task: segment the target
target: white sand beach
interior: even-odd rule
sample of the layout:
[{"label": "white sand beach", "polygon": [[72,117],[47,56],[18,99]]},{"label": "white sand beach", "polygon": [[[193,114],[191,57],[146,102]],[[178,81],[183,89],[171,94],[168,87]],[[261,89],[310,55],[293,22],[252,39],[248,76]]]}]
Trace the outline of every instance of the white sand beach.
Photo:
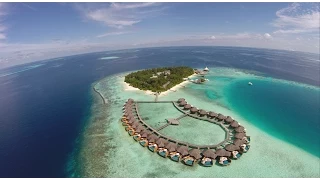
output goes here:
[{"label": "white sand beach", "polygon": [[[155,93],[149,90],[141,90],[132,86],[124,81],[124,76],[120,78],[119,79],[123,85],[125,91],[141,91],[148,95],[150,95],[154,96],[155,94]],[[161,93],[159,96],[160,97],[168,95],[169,92],[177,92],[180,88],[184,88],[188,83],[192,83],[190,81],[186,80],[182,82],[181,83],[174,86],[166,91],[162,92]],[[188,78],[192,78],[196,76],[196,74],[194,74],[187,77]]]}]

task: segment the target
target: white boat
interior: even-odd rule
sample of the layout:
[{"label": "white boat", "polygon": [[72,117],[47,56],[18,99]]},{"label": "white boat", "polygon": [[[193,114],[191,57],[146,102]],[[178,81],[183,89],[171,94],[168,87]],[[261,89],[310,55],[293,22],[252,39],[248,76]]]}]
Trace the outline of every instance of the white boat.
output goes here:
[{"label": "white boat", "polygon": [[248,85],[253,85],[253,83],[251,82],[249,82]]}]

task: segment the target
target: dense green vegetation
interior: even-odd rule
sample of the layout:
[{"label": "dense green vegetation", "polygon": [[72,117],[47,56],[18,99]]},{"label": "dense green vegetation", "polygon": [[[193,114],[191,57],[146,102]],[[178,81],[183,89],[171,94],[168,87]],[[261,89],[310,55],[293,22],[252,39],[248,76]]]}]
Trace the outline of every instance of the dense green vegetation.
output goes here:
[{"label": "dense green vegetation", "polygon": [[[156,68],[144,70],[139,71],[131,73],[126,76],[125,77],[125,82],[130,84],[132,86],[138,88],[142,90],[150,90],[154,92],[161,92],[165,91],[182,82],[183,82],[183,78],[185,78],[193,74],[194,72],[193,68],[187,67],[165,67],[161,68]],[[162,72],[168,71],[169,69],[170,73],[166,74],[164,73],[160,74]],[[156,74],[158,73],[161,75]]]}]

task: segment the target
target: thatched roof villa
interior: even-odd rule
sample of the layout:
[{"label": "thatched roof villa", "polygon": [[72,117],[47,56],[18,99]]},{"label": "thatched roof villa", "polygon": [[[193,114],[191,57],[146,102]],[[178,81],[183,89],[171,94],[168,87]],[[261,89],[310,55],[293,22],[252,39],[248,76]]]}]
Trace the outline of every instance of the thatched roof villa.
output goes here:
[{"label": "thatched roof villa", "polygon": [[203,157],[201,161],[201,164],[204,166],[212,166],[213,164],[213,160],[215,160],[217,156],[214,151],[210,149],[207,149],[202,152]]},{"label": "thatched roof villa", "polygon": [[179,103],[183,101],[185,101],[185,99],[183,98],[179,98],[178,100],[178,104]]},{"label": "thatched roof villa", "polygon": [[230,127],[235,128],[236,128],[240,126],[238,122],[234,120],[234,121],[230,123]]},{"label": "thatched roof villa", "polygon": [[193,107],[190,109],[190,113],[193,114],[197,112],[199,110],[195,107]]},{"label": "thatched roof villa", "polygon": [[205,110],[201,109],[198,111],[198,112],[200,116],[205,116],[207,113]]},{"label": "thatched roof villa", "polygon": [[185,106],[184,104],[184,110],[189,110],[192,106],[190,104],[186,104]]},{"label": "thatched roof villa", "polygon": [[246,131],[245,130],[243,126],[238,126],[240,127],[235,128],[235,132],[241,133]]},{"label": "thatched roof villa", "polygon": [[226,118],[227,117],[219,113],[217,119],[221,121],[225,120]]},{"label": "thatched roof villa", "polygon": [[214,112],[210,111],[209,112],[207,116],[211,118],[214,118],[218,116],[218,114]]},{"label": "thatched roof villa", "polygon": [[227,117],[224,121],[229,124],[233,122],[234,120],[232,117],[228,116]]}]

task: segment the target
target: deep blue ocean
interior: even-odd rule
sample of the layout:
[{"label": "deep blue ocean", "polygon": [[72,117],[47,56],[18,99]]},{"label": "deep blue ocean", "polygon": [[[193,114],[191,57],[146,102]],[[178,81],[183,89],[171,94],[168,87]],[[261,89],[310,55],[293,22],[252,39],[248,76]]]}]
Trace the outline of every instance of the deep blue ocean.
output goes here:
[{"label": "deep blue ocean", "polygon": [[[92,83],[106,76],[127,71],[164,66],[185,65],[195,67],[215,66],[237,68],[260,72],[271,77],[307,84],[320,87],[320,62],[318,54],[249,48],[227,47],[168,47],[166,48],[153,48],[113,51],[77,55],[37,62],[0,70],[0,177],[68,177],[67,166],[70,155],[81,142],[79,137],[89,115],[89,109],[92,103],[91,90]],[[309,136],[315,135],[314,131],[319,129],[319,98],[319,91],[300,92],[298,88],[291,88],[278,86],[276,90],[263,88],[250,95],[253,97],[239,97],[231,103],[240,104],[239,108],[247,107],[253,109],[251,101],[258,101],[259,93],[263,92],[269,98],[263,97],[264,103],[259,103],[259,108],[270,108],[273,114],[266,114],[265,117],[277,116],[277,118],[260,119],[262,121],[252,121],[255,125],[271,132],[289,142],[295,139],[299,140],[298,146],[305,146],[304,137],[298,134],[310,131]],[[284,98],[293,99],[290,103],[282,102],[280,109],[276,103],[273,108],[265,105],[269,103],[274,103],[273,99]],[[300,129],[292,128],[292,124],[297,125],[298,118],[304,122]],[[313,154],[317,154],[316,147],[308,146],[307,151]],[[120,58],[100,60],[101,57],[115,56]],[[315,146],[319,145],[318,137],[313,137],[313,142]],[[293,109],[300,109],[301,115],[296,112],[289,112]],[[255,88],[259,89],[259,82],[255,82]],[[285,131],[278,128],[288,126]],[[242,91],[241,84],[238,84],[239,91]],[[306,117],[304,113],[309,113]]]}]

